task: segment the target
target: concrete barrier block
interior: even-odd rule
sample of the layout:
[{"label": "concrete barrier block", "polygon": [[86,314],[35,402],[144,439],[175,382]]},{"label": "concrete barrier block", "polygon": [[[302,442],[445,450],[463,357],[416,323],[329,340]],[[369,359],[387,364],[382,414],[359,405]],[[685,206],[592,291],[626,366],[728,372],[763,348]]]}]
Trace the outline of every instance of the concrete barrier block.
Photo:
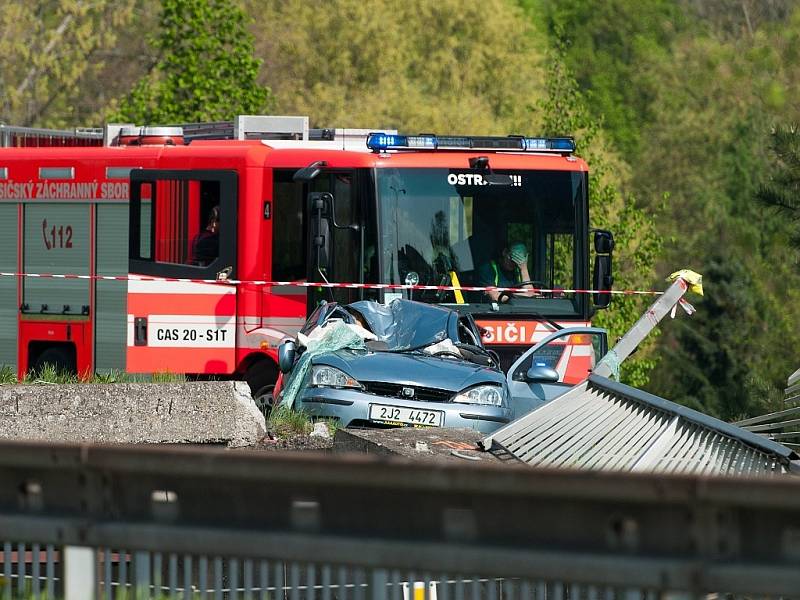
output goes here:
[{"label": "concrete barrier block", "polygon": [[0,439],[111,443],[224,443],[234,447],[254,445],[266,434],[265,418],[252,401],[247,383],[224,381],[219,382],[147,383],[81,384],[37,384],[0,386]]}]

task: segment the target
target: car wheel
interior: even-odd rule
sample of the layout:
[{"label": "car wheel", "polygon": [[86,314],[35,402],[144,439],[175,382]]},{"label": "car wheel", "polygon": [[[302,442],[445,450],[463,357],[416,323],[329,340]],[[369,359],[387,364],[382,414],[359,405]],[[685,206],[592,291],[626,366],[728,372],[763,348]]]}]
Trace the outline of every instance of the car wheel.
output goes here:
[{"label": "car wheel", "polygon": [[274,406],[275,402],[273,393],[277,377],[277,368],[268,360],[261,360],[250,367],[245,374],[245,380],[249,385],[254,402],[264,415],[268,416]]}]

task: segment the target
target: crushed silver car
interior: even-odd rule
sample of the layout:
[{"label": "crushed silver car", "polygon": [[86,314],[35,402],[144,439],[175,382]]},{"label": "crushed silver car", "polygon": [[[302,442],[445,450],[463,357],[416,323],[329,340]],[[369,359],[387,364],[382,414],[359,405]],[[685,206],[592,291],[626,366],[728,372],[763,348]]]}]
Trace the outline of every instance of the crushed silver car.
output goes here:
[{"label": "crushed silver car", "polygon": [[607,351],[606,330],[590,327],[561,328],[547,335],[522,354],[505,374],[499,370],[497,356],[482,345],[480,331],[470,314],[461,314],[449,308],[399,299],[386,306],[372,301],[362,301],[344,306],[333,303],[321,305],[309,318],[296,340],[284,342],[279,349],[279,365],[282,373],[275,390],[279,403],[305,411],[314,417],[335,418],[344,426],[424,426],[469,428],[489,433],[571,389],[575,382],[583,380]]},{"label": "crushed silver car", "polygon": [[311,416],[337,418],[342,425],[463,427],[489,433],[513,418],[506,376],[499,370],[497,356],[483,347],[479,330],[470,315],[462,315],[448,308],[404,300],[396,300],[387,306],[371,301],[361,301],[345,306],[332,303],[322,305],[313,313],[298,336],[297,343],[284,342],[279,353],[282,376],[279,402],[308,412]]}]

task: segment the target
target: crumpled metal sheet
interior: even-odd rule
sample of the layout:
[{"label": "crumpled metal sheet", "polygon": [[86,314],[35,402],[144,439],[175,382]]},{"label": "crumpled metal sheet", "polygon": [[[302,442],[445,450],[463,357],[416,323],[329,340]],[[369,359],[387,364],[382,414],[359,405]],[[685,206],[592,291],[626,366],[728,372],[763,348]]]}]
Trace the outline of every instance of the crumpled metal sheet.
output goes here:
[{"label": "crumpled metal sheet", "polygon": [[532,466],[543,467],[717,475],[778,475],[799,470],[798,455],[787,447],[709,416],[634,388],[593,375],[587,380],[561,396],[499,429],[480,442],[484,449],[504,452]]}]

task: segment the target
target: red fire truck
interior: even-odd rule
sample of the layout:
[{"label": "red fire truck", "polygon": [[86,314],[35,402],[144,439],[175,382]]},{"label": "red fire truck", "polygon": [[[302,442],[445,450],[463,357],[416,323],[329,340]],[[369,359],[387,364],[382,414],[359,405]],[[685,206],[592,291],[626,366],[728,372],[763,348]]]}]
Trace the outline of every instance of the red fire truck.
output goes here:
[{"label": "red fire truck", "polygon": [[[0,298],[0,364],[13,366],[20,375],[47,362],[81,373],[118,369],[139,373],[167,372],[244,377],[256,394],[267,395],[277,375],[276,354],[280,341],[295,334],[311,308],[321,300],[348,302],[369,297],[385,303],[399,297],[448,305],[472,314],[507,366],[520,352],[561,326],[587,324],[595,308],[607,306],[610,294],[592,295],[570,291],[589,288],[588,166],[576,156],[570,138],[553,138],[399,135],[393,131],[310,129],[307,117],[240,117],[230,122],[164,127],[107,126],[103,131],[62,132],[1,127],[0,172]],[[498,298],[481,291],[301,287],[290,282],[390,283],[464,287],[501,285],[509,276],[502,263],[503,250],[524,245],[529,283],[513,281],[548,292],[511,294]],[[610,289],[612,237],[607,231],[594,231],[594,289]]]}]

